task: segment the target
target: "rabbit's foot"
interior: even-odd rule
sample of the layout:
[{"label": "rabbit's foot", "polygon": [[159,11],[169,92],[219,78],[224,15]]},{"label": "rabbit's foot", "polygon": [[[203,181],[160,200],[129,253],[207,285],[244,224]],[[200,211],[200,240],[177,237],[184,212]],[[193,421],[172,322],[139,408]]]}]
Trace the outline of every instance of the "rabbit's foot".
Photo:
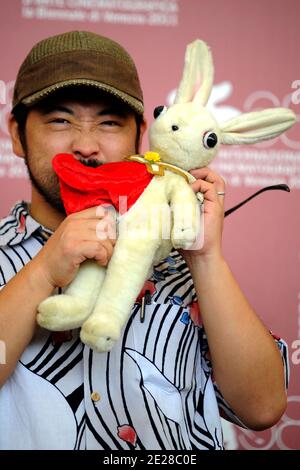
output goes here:
[{"label": "rabbit's foot", "polygon": [[101,316],[94,315],[85,322],[82,326],[80,336],[83,343],[84,343],[97,352],[106,352],[111,350],[113,346],[120,336],[120,327],[116,318],[113,318],[113,311],[104,318],[102,312]]},{"label": "rabbit's foot", "polygon": [[196,239],[196,235],[197,235],[195,231],[192,227],[187,227],[181,226],[183,227],[177,227],[173,229],[172,234],[172,241],[174,248],[179,249],[179,248],[186,249],[190,247],[195,241]]},{"label": "rabbit's foot", "polygon": [[80,327],[90,314],[90,307],[88,303],[78,298],[75,298],[71,296],[62,294],[63,295],[55,295],[46,299],[39,304],[38,308],[37,323],[41,326],[52,331],[62,331]]}]

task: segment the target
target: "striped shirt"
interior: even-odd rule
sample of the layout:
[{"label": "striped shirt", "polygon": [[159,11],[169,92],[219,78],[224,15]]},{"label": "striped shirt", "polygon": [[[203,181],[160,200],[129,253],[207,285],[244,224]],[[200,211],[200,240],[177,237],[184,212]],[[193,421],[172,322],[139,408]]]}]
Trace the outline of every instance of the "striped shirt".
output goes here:
[{"label": "striped shirt", "polygon": [[[136,303],[120,339],[110,353],[96,353],[80,342],[78,331],[53,333],[38,327],[35,336],[22,355],[13,373],[0,391],[0,449],[89,449],[144,450],[169,449],[173,450],[202,449],[223,449],[223,442],[220,413],[233,422],[242,425],[226,403],[213,380],[206,336],[201,323],[193,282],[187,267],[180,255],[174,251],[169,257],[154,268],[152,276],[145,285],[152,295],[142,322],[140,301]],[[26,202],[18,202],[12,210],[10,215],[0,222],[0,290],[28,262],[38,253],[45,243],[46,229],[28,215]],[[287,353],[285,343],[281,340],[276,340],[287,365]]]}]

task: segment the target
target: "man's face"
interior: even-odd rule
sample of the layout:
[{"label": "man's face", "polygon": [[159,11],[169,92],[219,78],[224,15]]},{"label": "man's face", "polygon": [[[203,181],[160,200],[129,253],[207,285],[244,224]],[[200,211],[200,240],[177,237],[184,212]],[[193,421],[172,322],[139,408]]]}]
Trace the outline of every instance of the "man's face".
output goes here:
[{"label": "man's face", "polygon": [[27,118],[25,131],[26,143],[26,161],[33,185],[46,200],[59,211],[65,213],[61,200],[58,179],[51,165],[52,158],[59,153],[71,153],[77,159],[89,166],[97,166],[110,162],[122,161],[125,157],[136,153],[136,147],[137,127],[135,115],[118,101],[104,96],[96,99],[87,98],[83,99],[71,96],[64,99],[60,98],[52,99],[40,106],[31,109]]}]

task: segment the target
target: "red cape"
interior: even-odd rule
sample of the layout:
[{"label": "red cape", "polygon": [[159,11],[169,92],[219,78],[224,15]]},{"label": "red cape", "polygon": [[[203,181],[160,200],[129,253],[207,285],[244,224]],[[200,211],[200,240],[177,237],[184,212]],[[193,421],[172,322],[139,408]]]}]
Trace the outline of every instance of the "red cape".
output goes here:
[{"label": "red cape", "polygon": [[[137,162],[126,161],[118,162],[106,163],[96,168],[88,167],[76,160],[72,154],[58,154],[53,158],[52,163],[54,169],[59,179],[61,196],[67,215],[91,207],[106,204],[113,205],[119,213],[125,213],[136,201],[150,182],[153,176],[147,170],[145,165]],[[124,201],[123,197],[127,198],[127,203],[124,211]],[[120,196],[122,198],[120,207]]]}]

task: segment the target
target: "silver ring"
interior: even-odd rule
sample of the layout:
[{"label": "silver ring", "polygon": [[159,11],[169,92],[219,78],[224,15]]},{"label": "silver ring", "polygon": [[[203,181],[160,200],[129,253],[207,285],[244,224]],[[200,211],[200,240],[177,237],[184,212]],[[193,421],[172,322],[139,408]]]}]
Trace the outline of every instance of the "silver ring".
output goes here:
[{"label": "silver ring", "polygon": [[225,196],[225,192],[223,191],[217,191],[217,195],[221,196]]}]

